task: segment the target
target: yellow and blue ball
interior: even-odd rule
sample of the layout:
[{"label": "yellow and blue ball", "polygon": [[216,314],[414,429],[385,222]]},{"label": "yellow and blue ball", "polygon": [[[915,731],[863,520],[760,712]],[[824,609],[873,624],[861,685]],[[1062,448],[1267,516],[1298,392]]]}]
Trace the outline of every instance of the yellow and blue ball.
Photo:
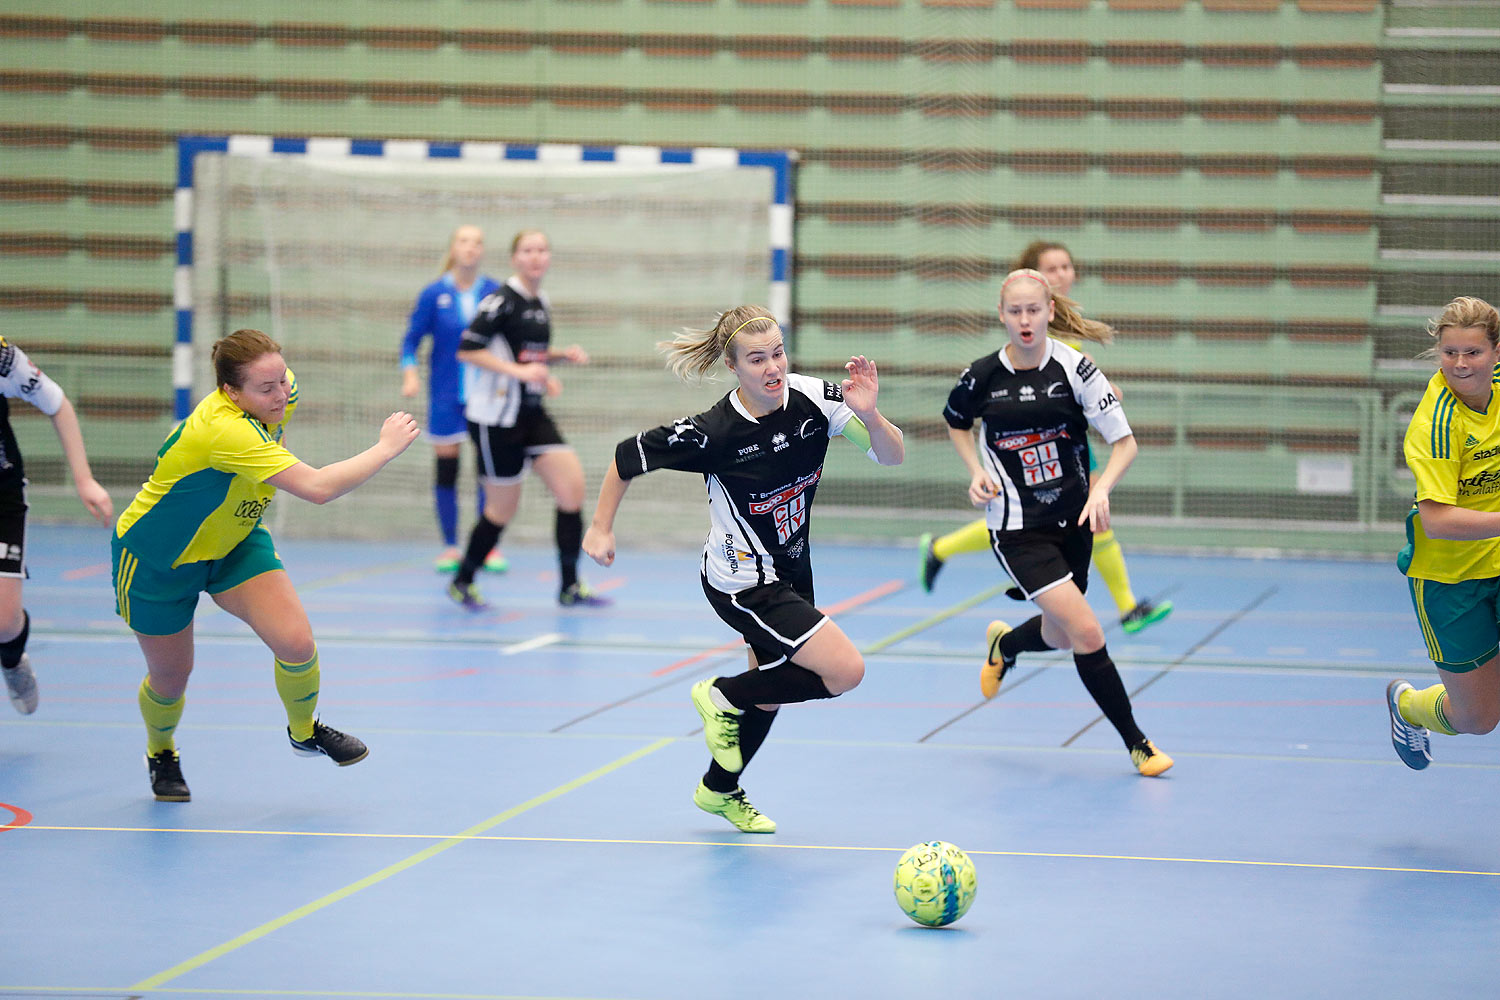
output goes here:
[{"label": "yellow and blue ball", "polygon": [[955,845],[942,841],[931,841],[913,846],[903,854],[895,869],[894,888],[897,901],[902,911],[919,924],[936,927],[950,924],[964,915],[972,905],[977,887],[976,871],[970,858]]}]

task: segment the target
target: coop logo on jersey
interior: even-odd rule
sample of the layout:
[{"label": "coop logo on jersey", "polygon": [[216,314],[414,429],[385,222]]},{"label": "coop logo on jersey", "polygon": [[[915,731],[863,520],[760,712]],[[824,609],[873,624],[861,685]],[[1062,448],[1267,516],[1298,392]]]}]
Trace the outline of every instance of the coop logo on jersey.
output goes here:
[{"label": "coop logo on jersey", "polygon": [[843,392],[841,386],[830,382],[824,381],[824,387],[825,399],[836,402],[843,402],[844,398]]},{"label": "coop logo on jersey", "polygon": [[706,448],[709,438],[690,418],[684,417],[673,422],[672,431],[667,438],[667,445],[672,446],[688,446],[695,445],[700,449]]},{"label": "coop logo on jersey", "polygon": [[816,484],[821,476],[822,469],[820,468],[797,479],[794,483],[770,493],[762,494],[762,500],[750,502],[749,510],[752,515],[761,515],[801,494],[809,487]]},{"label": "coop logo on jersey", "polygon": [[773,447],[773,452],[778,452],[790,446],[789,445],[786,434],[781,432],[776,432],[773,436],[771,440]]},{"label": "coop logo on jersey", "polygon": [[1060,479],[1063,471],[1055,442],[1048,442],[1037,446],[1024,449],[1019,452],[1019,457],[1022,467],[1024,482],[1029,486],[1036,486],[1044,482]]},{"label": "coop logo on jersey", "polygon": [[1056,430],[1013,435],[998,439],[991,446],[997,450],[1013,451],[1056,439],[1065,436],[1063,432]]},{"label": "coop logo on jersey", "polygon": [[1097,366],[1090,360],[1086,356],[1080,359],[1075,371],[1081,381],[1086,382],[1098,373]]}]

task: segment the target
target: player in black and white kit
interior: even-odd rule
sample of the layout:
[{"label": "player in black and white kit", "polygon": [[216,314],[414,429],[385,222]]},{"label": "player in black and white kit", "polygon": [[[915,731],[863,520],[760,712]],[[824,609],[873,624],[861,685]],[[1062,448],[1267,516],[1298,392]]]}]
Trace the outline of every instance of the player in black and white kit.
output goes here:
[{"label": "player in black and white kit", "polygon": [[[1107,379],[1087,356],[1047,334],[1078,337],[1104,326],[1083,317],[1068,297],[1056,294],[1040,271],[1024,269],[1011,272],[1002,284],[999,310],[1009,338],[1001,350],[974,361],[960,376],[943,412],[951,439],[970,474],[969,498],[985,508],[992,549],[1010,578],[1043,612],[1014,629],[998,620],[987,628],[988,656],[981,673],[981,693],[992,699],[1020,652],[1072,648],[1079,677],[1125,743],[1140,774],[1157,777],[1174,763],[1139,730],[1122,680],[1107,650],[1101,625],[1084,597],[1094,534],[1109,529],[1109,493],[1136,455],[1136,444],[1120,404]],[[1089,426],[1113,446],[1108,462],[1091,489],[1089,478]]]},{"label": "player in black and white kit", "polygon": [[35,365],[21,349],[0,336],[0,669],[11,704],[23,715],[36,711],[39,699],[34,673],[25,650],[29,632],[29,616],[23,605],[23,580],[27,577],[26,560],[27,485],[20,451],[9,417],[9,399],[23,399],[51,418],[79,498],[87,510],[102,523],[109,524],[113,517],[113,504],[106,490],[92,476],[75,411],[62,389]]},{"label": "player in black and white kit", "polygon": [[526,470],[533,467],[555,498],[556,508],[555,534],[560,570],[559,602],[565,606],[603,606],[612,602],[590,591],[576,574],[582,534],[583,470],[575,451],[567,445],[543,405],[544,398],[562,390],[549,368],[555,362],[588,363],[588,354],[577,344],[558,350],[551,346],[550,304],[539,288],[551,262],[550,245],[544,232],[524,229],[512,241],[513,274],[497,292],[484,298],[457,351],[458,360],[475,369],[464,408],[470,436],[478,450],[478,476],[484,491],[484,504],[448,593],[453,600],[474,611],[487,606],[473,579],[516,511]]},{"label": "player in black and white kit", "polygon": [[880,465],[898,465],[905,458],[902,433],[877,411],[878,375],[875,364],[862,356],[850,359],[841,385],[789,372],[780,327],[766,308],[743,306],[723,313],[711,331],[685,331],[665,348],[679,377],[707,374],[722,361],[737,377],[739,386],[708,410],[644,432],[620,442],[602,486],[594,517],[583,550],[603,566],[615,561],[614,519],[631,478],[663,467],[702,474],[707,486],[711,524],[700,563],[703,588],[714,611],[749,644],[750,669],[736,676],[705,679],[691,689],[713,760],[694,794],[694,803],[746,832],[773,833],[776,824],[748,802],[738,777],[764,741],[780,705],[835,697],[861,683],[864,659],[843,631],[815,607],[808,520],[830,440],[841,435],[865,450]]}]

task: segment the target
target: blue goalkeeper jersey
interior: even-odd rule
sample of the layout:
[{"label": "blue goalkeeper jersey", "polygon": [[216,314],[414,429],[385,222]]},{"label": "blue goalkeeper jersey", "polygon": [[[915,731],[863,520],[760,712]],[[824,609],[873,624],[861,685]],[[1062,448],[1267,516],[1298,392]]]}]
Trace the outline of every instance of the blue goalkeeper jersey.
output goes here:
[{"label": "blue goalkeeper jersey", "polygon": [[500,284],[490,277],[481,275],[467,291],[459,292],[450,273],[446,273],[423,289],[416,300],[401,347],[401,367],[417,366],[417,352],[422,340],[430,335],[432,339],[429,378],[429,394],[433,401],[461,405],[466,397],[465,366],[458,362],[456,354],[461,338],[474,316],[480,300],[500,289]]}]

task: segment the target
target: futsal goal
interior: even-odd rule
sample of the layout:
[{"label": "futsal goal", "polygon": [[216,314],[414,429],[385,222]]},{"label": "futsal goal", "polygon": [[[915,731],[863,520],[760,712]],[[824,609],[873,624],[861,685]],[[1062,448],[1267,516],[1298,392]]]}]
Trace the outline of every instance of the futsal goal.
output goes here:
[{"label": "futsal goal", "polygon": [[[175,405],[179,419],[213,386],[207,349],[216,338],[242,327],[261,328],[282,344],[302,394],[288,443],[303,461],[322,466],[373,444],[385,415],[408,408],[425,423],[426,399],[400,397],[399,344],[418,291],[436,278],[453,229],[475,223],[487,234],[483,272],[502,282],[509,274],[509,239],[520,229],[542,229],[550,237],[554,262],[543,287],[552,303],[554,345],[582,344],[592,363],[554,368],[565,388],[548,406],[586,468],[589,511],[615,442],[637,430],[709,407],[728,386],[687,386],[671,377],[654,345],[682,326],[704,327],[722,310],[744,303],[766,304],[785,325],[791,320],[792,158],[787,153],[714,149],[199,136],[180,139],[176,215],[177,239]],[[314,536],[437,540],[431,502],[432,452],[420,441],[372,481],[326,510],[290,501],[276,505],[270,524],[279,531]],[[703,533],[702,486],[693,476],[653,476],[634,486],[620,524],[679,540]],[[551,501],[538,481],[530,485],[514,530],[520,537],[551,535]],[[460,496],[465,531],[473,516],[472,450],[465,446]]]}]

